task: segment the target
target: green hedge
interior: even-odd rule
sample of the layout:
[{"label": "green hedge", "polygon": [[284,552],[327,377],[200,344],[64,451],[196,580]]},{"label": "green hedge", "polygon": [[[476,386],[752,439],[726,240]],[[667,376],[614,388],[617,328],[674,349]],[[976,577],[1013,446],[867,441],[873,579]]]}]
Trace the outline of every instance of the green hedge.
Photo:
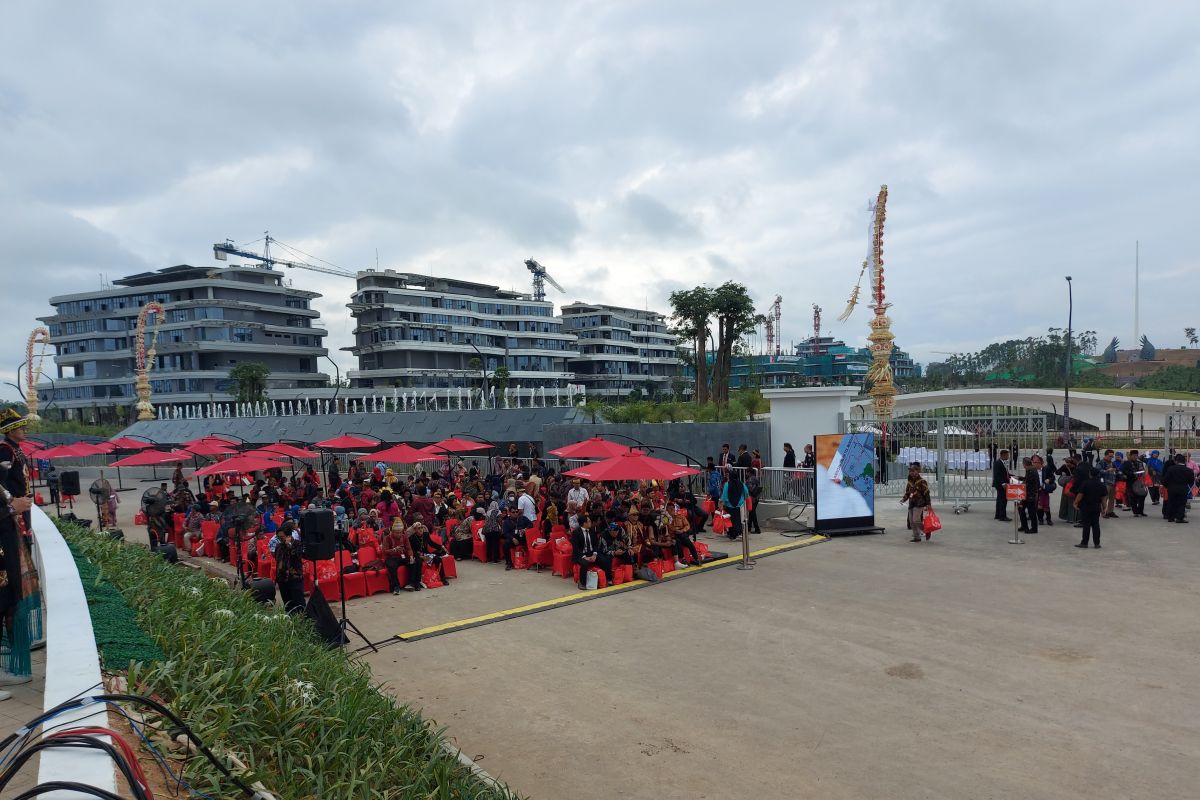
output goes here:
[{"label": "green hedge", "polygon": [[[444,746],[444,736],[419,715],[376,690],[367,666],[349,662],[343,653],[320,644],[308,622],[256,604],[248,595],[231,591],[224,583],[169,564],[139,546],[128,546],[60,522],[72,545],[85,555],[136,611],[138,620],[166,655],[166,661],[131,665],[128,678],[132,690],[164,696],[214,751],[234,751],[250,766],[250,777],[286,800],[382,798],[478,799],[513,798],[513,793],[480,780]],[[189,760],[186,771],[195,788],[215,796],[234,797],[231,788],[202,757]]]},{"label": "green hedge", "polygon": [[103,668],[112,671],[125,671],[132,662],[148,664],[165,660],[163,652],[150,638],[137,621],[136,616],[121,594],[79,550],[70,540],[69,545],[81,579]]}]

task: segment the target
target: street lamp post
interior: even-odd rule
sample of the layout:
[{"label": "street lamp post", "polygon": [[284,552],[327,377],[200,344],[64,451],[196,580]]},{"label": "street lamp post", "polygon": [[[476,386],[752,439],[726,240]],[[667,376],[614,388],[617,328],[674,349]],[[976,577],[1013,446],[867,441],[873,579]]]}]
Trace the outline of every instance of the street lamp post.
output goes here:
[{"label": "street lamp post", "polygon": [[1072,346],[1073,340],[1072,333],[1073,311],[1073,285],[1071,276],[1066,276],[1068,287],[1068,322],[1064,390],[1063,432],[1064,444],[1070,443],[1069,391],[1072,369]]}]

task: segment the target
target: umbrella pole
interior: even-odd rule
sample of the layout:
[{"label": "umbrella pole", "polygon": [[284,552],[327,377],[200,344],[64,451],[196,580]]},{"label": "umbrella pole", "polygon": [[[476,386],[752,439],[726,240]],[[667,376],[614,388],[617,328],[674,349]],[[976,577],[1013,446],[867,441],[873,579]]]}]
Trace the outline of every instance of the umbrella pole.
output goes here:
[{"label": "umbrella pole", "polygon": [[116,469],[118,480],[118,491],[123,491],[125,490],[123,486],[120,468],[119,465]]}]

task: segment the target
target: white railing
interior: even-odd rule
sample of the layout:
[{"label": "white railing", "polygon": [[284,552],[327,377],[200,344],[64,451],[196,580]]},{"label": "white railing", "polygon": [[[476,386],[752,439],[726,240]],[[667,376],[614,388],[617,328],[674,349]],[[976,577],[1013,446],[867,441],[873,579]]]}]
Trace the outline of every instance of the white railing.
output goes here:
[{"label": "white railing", "polygon": [[[81,694],[103,692],[98,654],[88,606],[79,574],[65,541],[50,518],[35,505],[32,509],[32,526],[42,594],[46,655],[43,708],[47,711]],[[115,792],[116,786],[113,763],[106,752],[75,749],[48,749],[40,753],[39,781],[72,781]],[[104,705],[88,705],[55,718],[55,724],[69,727],[92,726],[108,726],[107,711]],[[77,798],[87,796],[73,792],[56,792],[43,796],[57,798]]]}]

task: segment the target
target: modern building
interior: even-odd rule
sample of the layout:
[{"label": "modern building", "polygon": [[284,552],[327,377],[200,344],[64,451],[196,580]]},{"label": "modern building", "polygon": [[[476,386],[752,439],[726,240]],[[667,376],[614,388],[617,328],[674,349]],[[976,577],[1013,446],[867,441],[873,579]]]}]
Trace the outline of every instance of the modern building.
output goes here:
[{"label": "modern building", "polygon": [[[748,387],[777,388],[834,385],[861,385],[872,365],[870,349],[849,347],[842,341],[829,337],[822,337],[815,341],[810,339],[795,346],[795,355],[771,358],[765,355],[735,356],[730,371],[730,388],[737,389]],[[920,376],[920,368],[907,353],[894,348],[891,360],[894,376],[898,379]],[[709,353],[709,364],[713,363],[714,355]]]},{"label": "modern building", "polygon": [[358,369],[349,372],[351,388],[397,388],[423,390],[432,395],[452,395],[456,390],[481,388],[486,379],[494,389],[494,372],[502,365],[508,369],[510,388],[566,388],[574,379],[568,360],[578,356],[576,336],[564,330],[563,322],[554,316],[552,302],[532,300],[528,295],[468,281],[397,272],[368,270],[357,274],[357,289],[348,305],[355,320],[355,345],[347,349],[358,359]]},{"label": "modern building", "polygon": [[[318,359],[328,354],[321,341],[328,332],[315,326],[320,314],[309,306],[319,293],[290,288],[282,272],[254,266],[202,267],[179,265],[114,280],[110,288],[50,298],[55,314],[40,318],[47,326],[55,352],[56,372],[52,382],[39,385],[44,408],[52,395],[57,408],[68,409],[96,408],[100,419],[128,420],[135,398],[135,345],[138,314],[147,302],[158,301],[166,313],[158,328],[155,362],[149,373],[155,406],[231,401],[229,370],[242,361],[262,362],[271,370],[267,387],[285,389],[328,386],[328,376],[319,370]],[[147,341],[154,328],[152,316],[147,326]]]},{"label": "modern building", "polygon": [[675,392],[671,383],[681,376],[681,364],[676,348],[678,338],[669,332],[666,316],[657,312],[606,305],[577,302],[561,307],[560,317],[565,330],[578,337],[578,353],[568,361],[576,382],[585,387],[588,396],[612,399],[625,397],[636,388],[646,395],[666,395]]}]

